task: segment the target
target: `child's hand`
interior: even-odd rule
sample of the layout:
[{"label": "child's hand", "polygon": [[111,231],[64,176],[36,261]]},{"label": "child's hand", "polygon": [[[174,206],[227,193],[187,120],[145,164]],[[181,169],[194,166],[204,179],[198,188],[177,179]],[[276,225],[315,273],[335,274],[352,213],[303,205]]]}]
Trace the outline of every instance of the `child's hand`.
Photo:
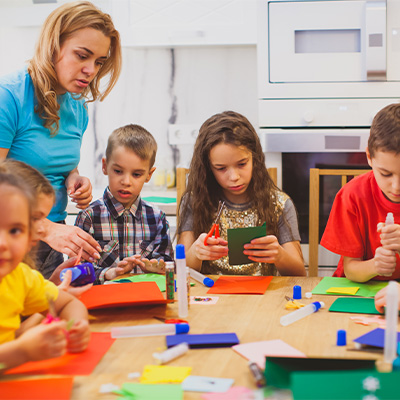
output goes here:
[{"label": "child's hand", "polygon": [[64,275],[64,279],[61,284],[58,285],[58,288],[65,291],[78,298],[80,297],[80,295],[90,289],[93,285],[92,283],[82,286],[78,287],[74,287],[70,286],[71,281],[72,277],[72,270],[67,270]]},{"label": "child's hand", "polygon": [[29,329],[25,332],[17,339],[22,349],[26,356],[26,361],[35,361],[58,357],[63,355],[66,351],[67,343],[65,332],[66,328],[66,321],[58,321],[47,324],[43,324],[37,325]]},{"label": "child's hand", "polygon": [[140,261],[140,255],[136,255],[128,257],[125,258],[117,264],[117,267],[111,268],[105,272],[105,277],[107,280],[111,280],[116,278],[121,275],[131,272],[133,268],[137,265],[141,266],[140,267],[144,266],[144,263]]},{"label": "child's hand", "polygon": [[149,260],[145,258],[144,257],[141,261],[145,264],[141,268],[144,273],[150,273],[165,274],[165,264],[164,260],[160,259],[159,262],[157,259],[153,259]]},{"label": "child's hand", "polygon": [[228,255],[228,248],[227,246],[228,242],[221,238],[217,238],[212,237],[208,238],[207,242],[207,246],[204,245],[204,241],[207,235],[206,233],[202,233],[194,243],[193,247],[196,257],[200,260],[216,260]]},{"label": "child's hand", "polygon": [[396,266],[396,255],[393,250],[389,250],[383,247],[378,247],[376,250],[374,260],[374,264],[377,275],[390,276],[394,273]]},{"label": "child's hand", "polygon": [[400,253],[400,225],[396,224],[388,225],[383,224],[385,223],[379,223],[377,227],[377,231],[380,232],[380,237],[382,246],[386,249],[395,251]]},{"label": "child's hand", "polygon": [[270,263],[275,264],[279,258],[281,247],[276,236],[272,235],[266,236],[254,239],[249,243],[244,245],[244,249],[243,253],[248,256],[249,259],[255,262],[262,263]]},{"label": "child's hand", "polygon": [[90,333],[89,324],[87,320],[80,320],[72,326],[68,333],[68,341],[67,350],[72,353],[82,352],[87,348],[90,341]]},{"label": "child's hand", "polygon": [[[380,290],[375,296],[375,306],[378,312],[382,313],[384,312],[384,306],[386,306],[387,286],[386,287]],[[400,286],[397,282],[397,286],[399,294],[399,302],[398,307],[400,311]]]}]

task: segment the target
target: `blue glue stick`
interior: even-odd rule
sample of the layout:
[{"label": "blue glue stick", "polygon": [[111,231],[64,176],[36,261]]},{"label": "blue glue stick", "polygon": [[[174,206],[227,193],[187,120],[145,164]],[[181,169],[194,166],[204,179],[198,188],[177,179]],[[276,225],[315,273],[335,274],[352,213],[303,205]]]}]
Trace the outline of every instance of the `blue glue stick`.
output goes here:
[{"label": "blue glue stick", "polygon": [[85,262],[85,263],[77,265],[73,267],[62,270],[60,274],[60,278],[63,282],[65,275],[66,271],[71,270],[72,274],[71,283],[70,285],[74,287],[87,285],[94,282],[96,278],[94,269],[93,264],[89,262]]}]

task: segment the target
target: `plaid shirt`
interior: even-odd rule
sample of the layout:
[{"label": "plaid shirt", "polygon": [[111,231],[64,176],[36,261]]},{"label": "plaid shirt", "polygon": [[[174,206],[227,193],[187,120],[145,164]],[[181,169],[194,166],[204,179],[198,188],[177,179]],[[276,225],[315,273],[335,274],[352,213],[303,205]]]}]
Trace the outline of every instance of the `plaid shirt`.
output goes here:
[{"label": "plaid shirt", "polygon": [[[85,210],[78,214],[75,225],[87,232],[96,240],[103,249],[100,259],[95,266],[97,279],[95,283],[104,283],[106,270],[115,266],[126,257],[138,254],[147,259],[162,259],[166,261],[173,261],[173,250],[169,232],[169,226],[164,212],[144,201],[139,196],[129,209],[125,209],[123,205],[114,198],[107,187],[102,198],[95,201]],[[132,272],[136,273],[142,273],[140,267],[136,266]]]}]

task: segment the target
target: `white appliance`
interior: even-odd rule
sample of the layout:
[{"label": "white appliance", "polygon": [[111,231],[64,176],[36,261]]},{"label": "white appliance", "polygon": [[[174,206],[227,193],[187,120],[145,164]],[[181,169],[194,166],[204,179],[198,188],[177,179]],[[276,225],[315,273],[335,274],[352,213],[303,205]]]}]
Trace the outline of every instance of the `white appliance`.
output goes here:
[{"label": "white appliance", "polygon": [[[400,97],[400,0],[318,0],[314,1],[292,0],[259,0],[257,45],[258,65],[259,118],[260,134],[269,167],[278,167],[278,182],[282,186],[282,153],[333,153],[364,152],[367,145],[370,124],[374,115],[387,104],[398,102]],[[332,265],[331,254],[324,262],[324,252],[320,249],[320,264]],[[304,254],[308,259],[308,246],[303,246]]]}]

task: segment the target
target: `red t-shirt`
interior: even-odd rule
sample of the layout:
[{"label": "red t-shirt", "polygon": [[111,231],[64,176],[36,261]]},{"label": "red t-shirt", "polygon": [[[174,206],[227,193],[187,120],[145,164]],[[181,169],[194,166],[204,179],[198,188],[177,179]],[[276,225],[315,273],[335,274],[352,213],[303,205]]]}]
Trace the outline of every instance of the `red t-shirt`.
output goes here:
[{"label": "red t-shirt", "polygon": [[[332,207],[326,228],[320,243],[325,248],[341,256],[338,266],[333,276],[344,277],[343,262],[343,256],[368,260],[374,257],[376,249],[381,246],[380,235],[377,231],[377,223],[385,222],[387,213],[393,212],[395,224],[400,224],[400,203],[393,203],[386,198],[378,186],[372,171],[354,178],[343,187],[337,194]],[[396,269],[391,277],[377,276],[372,279],[376,280],[391,280],[400,278],[400,260],[398,254]]]}]

